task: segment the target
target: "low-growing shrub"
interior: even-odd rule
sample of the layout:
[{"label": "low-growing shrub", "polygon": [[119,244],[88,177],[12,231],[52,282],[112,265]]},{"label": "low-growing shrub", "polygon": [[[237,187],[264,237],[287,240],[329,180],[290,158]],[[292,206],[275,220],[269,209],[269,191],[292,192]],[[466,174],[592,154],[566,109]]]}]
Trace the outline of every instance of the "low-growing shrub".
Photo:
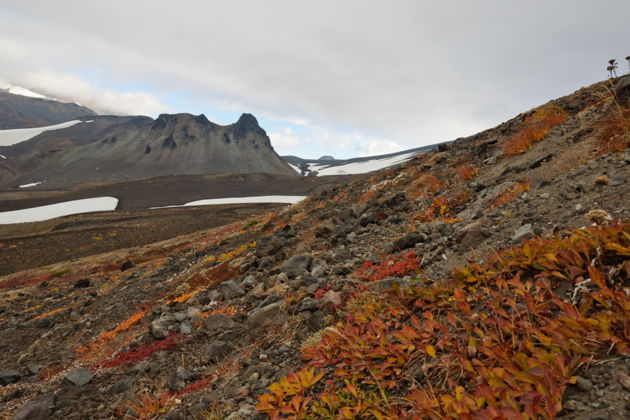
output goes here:
[{"label": "low-growing shrub", "polygon": [[[429,287],[394,288],[386,294],[364,290],[348,303],[343,320],[323,333],[320,341],[301,350],[307,366],[278,380],[259,399],[258,410],[274,419],[288,418],[461,419],[554,419],[561,409],[564,391],[575,379],[576,370],[600,356],[611,357],[611,351],[625,357],[630,356],[630,298],[624,288],[630,275],[630,224],[614,223],[608,226],[574,231],[570,234],[547,239],[537,238],[489,257],[486,264],[472,264],[456,272],[449,281]],[[573,285],[570,295],[559,295],[560,285],[567,283]]]},{"label": "low-growing shrub", "polygon": [[559,107],[554,105],[548,105],[534,111],[533,115],[524,121],[525,126],[506,140],[503,144],[504,153],[509,156],[520,154],[532,147],[534,143],[540,141],[555,127],[565,122],[567,117],[566,112]]}]

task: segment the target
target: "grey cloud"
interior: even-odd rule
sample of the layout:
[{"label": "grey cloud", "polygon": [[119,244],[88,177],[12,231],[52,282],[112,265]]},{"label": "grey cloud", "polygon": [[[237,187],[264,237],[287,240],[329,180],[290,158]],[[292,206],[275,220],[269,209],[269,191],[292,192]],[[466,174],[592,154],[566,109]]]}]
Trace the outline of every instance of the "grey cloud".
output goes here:
[{"label": "grey cloud", "polygon": [[185,91],[210,107],[252,112],[280,120],[305,119],[323,129],[357,133],[411,147],[474,133],[548,100],[604,78],[606,60],[630,54],[626,22],[630,9],[628,1],[534,0],[526,2],[486,1],[348,1],[319,0],[315,2],[289,1],[113,1],[109,2],[10,0],[0,6],[0,46],[11,43],[13,54],[0,56],[1,77],[14,79],[37,70],[72,73],[74,68],[98,68],[111,84],[132,85],[138,82],[151,86],[156,96]]}]

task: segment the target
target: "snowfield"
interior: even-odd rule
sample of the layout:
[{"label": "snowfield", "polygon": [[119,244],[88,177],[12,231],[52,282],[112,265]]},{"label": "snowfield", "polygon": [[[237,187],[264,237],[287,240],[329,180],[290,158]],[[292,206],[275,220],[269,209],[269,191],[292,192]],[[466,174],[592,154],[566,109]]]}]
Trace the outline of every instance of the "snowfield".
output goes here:
[{"label": "snowfield", "polygon": [[39,181],[41,182],[35,182],[22,185],[19,185],[18,188],[26,188],[33,187],[39,185],[43,183],[43,181]]},{"label": "snowfield", "polygon": [[383,169],[391,166],[405,162],[411,159],[420,152],[417,151],[407,153],[389,157],[349,163],[335,166],[331,166],[325,163],[309,164],[309,169],[312,171],[318,171],[318,176],[335,175],[343,175],[362,174]]},{"label": "snowfield", "polygon": [[303,173],[302,172],[300,168],[296,166],[289,163],[287,164],[295,171],[299,174]]},{"label": "snowfield", "polygon": [[49,99],[49,98],[43,95],[22,87],[13,85],[15,86],[8,87],[7,91],[12,94],[29,97],[34,98],[45,99]]},{"label": "snowfield", "polygon": [[294,204],[306,198],[306,196],[254,196],[250,197],[235,197],[227,198],[207,199],[190,202],[180,205],[174,205],[157,207],[153,207],[150,209],[172,208],[176,207],[199,206],[209,205],[232,204],[268,203],[277,203]]},{"label": "snowfield", "polygon": [[40,134],[45,131],[61,129],[73,126],[82,122],[79,120],[73,120],[63,123],[50,126],[31,128],[0,130],[0,146],[10,146],[30,139]]},{"label": "snowfield", "polygon": [[0,224],[11,224],[41,221],[74,214],[91,212],[115,210],[118,204],[118,199],[114,197],[99,197],[95,198],[75,200],[54,204],[13,211],[0,212]]}]

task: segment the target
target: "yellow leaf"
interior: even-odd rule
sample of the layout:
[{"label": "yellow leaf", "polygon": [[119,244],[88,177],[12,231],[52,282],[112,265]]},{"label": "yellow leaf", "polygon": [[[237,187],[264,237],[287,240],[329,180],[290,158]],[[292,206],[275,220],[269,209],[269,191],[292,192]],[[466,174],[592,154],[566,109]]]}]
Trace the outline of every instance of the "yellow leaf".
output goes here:
[{"label": "yellow leaf", "polygon": [[436,352],[435,348],[431,345],[427,345],[425,350],[427,354],[429,354],[431,357],[436,358]]}]

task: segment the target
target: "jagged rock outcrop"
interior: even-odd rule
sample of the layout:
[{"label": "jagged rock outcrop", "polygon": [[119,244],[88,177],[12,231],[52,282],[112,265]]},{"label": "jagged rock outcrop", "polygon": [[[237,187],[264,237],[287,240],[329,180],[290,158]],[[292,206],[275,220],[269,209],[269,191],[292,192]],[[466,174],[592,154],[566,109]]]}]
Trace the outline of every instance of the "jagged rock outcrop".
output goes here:
[{"label": "jagged rock outcrop", "polygon": [[7,147],[0,147],[0,153],[8,158],[1,163],[11,170],[2,175],[5,186],[18,185],[42,180],[46,181],[47,187],[56,187],[95,181],[103,182],[144,179],[168,175],[190,175],[228,173],[237,174],[248,173],[297,174],[275,152],[266,133],[252,114],[243,114],[235,124],[223,126],[210,122],[203,114],[196,116],[189,114],[162,114],[155,120],[145,117],[95,117],[91,123],[85,122],[65,129],[45,132],[30,140]]}]

